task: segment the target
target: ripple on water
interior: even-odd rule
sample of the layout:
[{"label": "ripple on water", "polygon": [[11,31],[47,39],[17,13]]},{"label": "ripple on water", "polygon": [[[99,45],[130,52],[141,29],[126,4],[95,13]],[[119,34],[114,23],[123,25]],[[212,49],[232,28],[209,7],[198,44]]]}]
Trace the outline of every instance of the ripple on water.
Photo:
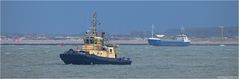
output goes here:
[{"label": "ripple on water", "polygon": [[25,49],[23,48],[17,48],[20,49]]},{"label": "ripple on water", "polygon": [[6,52],[2,54],[8,55],[12,54],[10,52]]}]

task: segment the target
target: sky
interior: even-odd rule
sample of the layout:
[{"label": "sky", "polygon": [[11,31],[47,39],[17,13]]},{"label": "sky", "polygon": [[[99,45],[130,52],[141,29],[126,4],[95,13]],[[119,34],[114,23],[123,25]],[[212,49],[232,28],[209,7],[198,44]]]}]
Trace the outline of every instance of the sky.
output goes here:
[{"label": "sky", "polygon": [[182,27],[186,28],[203,27],[212,27],[225,26],[223,27],[238,26],[238,1],[1,1],[1,33],[22,33],[57,34],[75,34],[84,33],[93,24],[91,24],[93,12],[97,12],[97,21],[98,23],[97,30],[102,31],[109,32],[115,34],[125,34],[129,33],[133,31],[151,31],[151,25],[154,24],[155,31],[165,31],[169,29],[179,29]]}]

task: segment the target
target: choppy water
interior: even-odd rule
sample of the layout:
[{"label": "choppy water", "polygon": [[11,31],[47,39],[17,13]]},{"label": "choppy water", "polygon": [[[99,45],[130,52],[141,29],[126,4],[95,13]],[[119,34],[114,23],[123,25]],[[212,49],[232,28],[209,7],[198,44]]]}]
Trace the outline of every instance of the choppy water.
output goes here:
[{"label": "choppy water", "polygon": [[145,45],[121,45],[119,49],[120,53],[119,56],[130,57],[133,62],[132,65],[65,65],[59,57],[59,54],[70,48],[74,48],[77,46],[70,45],[66,45],[62,47],[55,45],[1,45],[1,77],[4,78],[67,78],[84,78],[88,77],[93,78],[166,78],[164,77],[171,78],[214,78],[218,76],[238,76],[238,46],[227,46],[223,47],[217,46],[199,46],[177,47],[157,47]]}]

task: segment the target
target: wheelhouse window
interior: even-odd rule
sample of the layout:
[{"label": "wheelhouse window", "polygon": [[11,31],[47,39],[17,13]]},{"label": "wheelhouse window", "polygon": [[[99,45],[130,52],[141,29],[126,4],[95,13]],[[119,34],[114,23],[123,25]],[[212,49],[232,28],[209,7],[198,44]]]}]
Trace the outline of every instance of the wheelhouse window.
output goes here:
[{"label": "wheelhouse window", "polygon": [[85,37],[84,39],[84,43],[87,44],[94,44],[94,37]]},{"label": "wheelhouse window", "polygon": [[90,44],[94,44],[94,40],[92,39],[88,39],[90,40]]},{"label": "wheelhouse window", "polygon": [[110,49],[110,52],[112,52],[112,49]]},{"label": "wheelhouse window", "polygon": [[85,44],[89,44],[89,39],[85,39]]}]

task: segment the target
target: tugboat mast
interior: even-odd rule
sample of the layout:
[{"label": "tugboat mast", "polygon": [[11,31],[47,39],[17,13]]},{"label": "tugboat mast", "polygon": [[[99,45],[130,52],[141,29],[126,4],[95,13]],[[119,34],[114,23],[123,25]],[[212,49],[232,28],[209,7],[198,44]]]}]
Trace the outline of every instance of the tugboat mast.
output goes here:
[{"label": "tugboat mast", "polygon": [[92,20],[93,27],[92,29],[93,35],[97,36],[96,35],[96,23],[97,25],[96,18],[96,12],[94,12],[93,17],[93,22]]}]

